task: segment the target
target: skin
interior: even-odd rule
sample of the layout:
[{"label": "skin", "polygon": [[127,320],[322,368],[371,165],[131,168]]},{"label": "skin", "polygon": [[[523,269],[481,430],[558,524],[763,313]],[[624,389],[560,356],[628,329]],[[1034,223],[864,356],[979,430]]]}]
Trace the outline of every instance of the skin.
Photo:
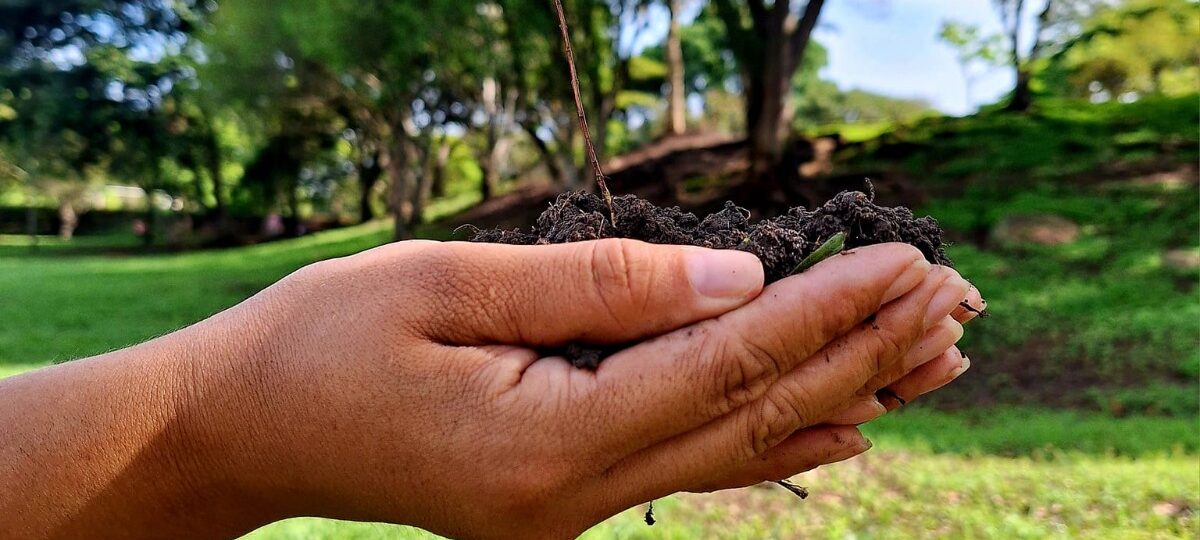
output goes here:
[{"label": "skin", "polygon": [[[449,536],[477,538],[567,538],[631,506],[680,491],[711,491],[779,479],[860,454],[871,446],[855,427],[886,412],[874,393],[885,385],[908,400],[948,383],[966,367],[954,345],[972,314],[957,306],[964,298],[979,309],[983,299],[952,269],[930,265],[910,245],[888,244],[852,250],[763,289],[761,264],[750,254],[615,240],[548,246],[511,246],[411,241],[305,267],[252,298],[198,324],[134,347],[0,380],[0,516],[11,516],[0,535],[18,538],[67,537],[229,537],[286,517],[307,515],[410,524]],[[540,358],[537,349],[572,342],[637,343],[606,359],[595,372],[575,369],[563,358]]]}]

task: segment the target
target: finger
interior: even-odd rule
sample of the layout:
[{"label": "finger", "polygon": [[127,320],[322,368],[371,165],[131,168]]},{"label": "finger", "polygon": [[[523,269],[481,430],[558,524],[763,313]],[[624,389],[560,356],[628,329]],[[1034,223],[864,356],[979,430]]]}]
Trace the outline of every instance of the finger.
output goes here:
[{"label": "finger", "polygon": [[970,359],[961,353],[957,347],[952,347],[942,354],[920,366],[896,382],[887,387],[891,395],[886,394],[879,396],[880,400],[888,410],[893,410],[921,396],[944,386],[961,376],[970,366]]},{"label": "finger", "polygon": [[710,321],[705,321],[633,347],[608,358],[598,371],[594,388],[582,397],[592,403],[604,403],[605,410],[625,419],[627,429],[613,434],[615,442],[636,450],[704,424],[762,396],[777,379],[815,351],[877,311],[881,305],[915,288],[932,270],[917,249],[899,243],[865,247],[824,261],[806,272],[772,284],[757,299],[742,308]]},{"label": "finger", "polygon": [[736,488],[785,479],[821,466],[846,460],[865,452],[873,446],[857,428],[849,426],[817,426],[797,432],[759,458],[725,475],[688,489],[688,491],[712,491]]},{"label": "finger", "polygon": [[963,301],[959,306],[952,314],[953,318],[960,323],[965,323],[980,316],[986,316],[987,301],[982,296],[978,289],[972,285],[968,291]]},{"label": "finger", "polygon": [[935,358],[940,355],[960,340],[963,335],[963,326],[951,316],[946,316],[936,324],[928,329],[918,342],[905,353],[903,360],[892,368],[877,375],[864,388],[864,393],[872,394],[878,389],[893,383],[919,366]]},{"label": "finger", "polygon": [[[899,367],[889,374],[876,377],[864,387],[862,393],[871,395],[856,400],[824,422],[833,425],[860,425],[879,417],[888,410],[873,393],[879,388],[884,387],[907,375],[916,368],[942,355],[960,339],[963,333],[962,325],[949,316],[927,330],[925,334],[906,354]],[[894,397],[885,392],[885,396]]]},{"label": "finger", "polygon": [[948,315],[968,286],[952,270],[936,266],[918,288],[881,308],[874,321],[860,325],[849,333],[833,341],[768,387],[762,397],[710,423],[634,454],[613,468],[611,477],[631,482],[651,481],[650,489],[678,488],[738,467],[760,456],[798,430],[830,416],[836,408],[858,394],[867,382],[899,361],[924,332],[928,320],[937,321]]},{"label": "finger", "polygon": [[845,407],[836,413],[823,423],[832,425],[851,426],[863,424],[881,416],[888,411],[874,395],[854,399]]},{"label": "finger", "polygon": [[403,271],[424,282],[423,299],[429,306],[417,315],[430,338],[459,345],[512,344],[535,346],[561,345],[568,342],[619,343],[656,335],[699,320],[711,318],[747,303],[762,290],[763,270],[756,256],[738,251],[649,244],[624,238],[554,245],[522,246],[452,242],[425,249]]}]

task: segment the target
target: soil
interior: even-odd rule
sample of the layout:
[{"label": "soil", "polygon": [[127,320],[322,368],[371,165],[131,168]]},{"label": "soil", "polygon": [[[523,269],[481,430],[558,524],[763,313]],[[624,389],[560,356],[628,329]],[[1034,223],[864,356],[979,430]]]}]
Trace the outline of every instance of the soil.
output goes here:
[{"label": "soil", "polygon": [[[634,195],[614,197],[615,228],[607,206],[602,198],[585,191],[563,193],[541,214],[532,230],[502,229],[474,230],[470,241],[526,245],[563,243],[619,237],[661,244],[691,245],[717,249],[737,249],[755,254],[763,263],[767,284],[792,274],[805,258],[838,233],[845,234],[845,249],[887,242],[903,242],[917,247],[931,263],[952,266],[943,248],[942,229],[933,218],[916,216],[906,207],[883,207],[875,204],[873,195],[855,191],[844,191],[813,211],[798,206],[778,217],[752,221],[750,211],[729,202],[719,211],[702,218],[676,207],[661,207]],[[583,344],[572,344],[546,353],[564,355],[578,367],[594,369],[605,357],[624,346],[595,347]]]}]

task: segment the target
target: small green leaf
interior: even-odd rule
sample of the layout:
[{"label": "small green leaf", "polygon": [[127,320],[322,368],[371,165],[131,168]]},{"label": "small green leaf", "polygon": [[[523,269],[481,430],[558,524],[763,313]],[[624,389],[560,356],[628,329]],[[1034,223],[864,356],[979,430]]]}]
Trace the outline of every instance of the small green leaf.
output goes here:
[{"label": "small green leaf", "polygon": [[825,259],[842,251],[845,245],[846,233],[839,232],[831,237],[816,250],[799,263],[790,275],[794,275],[805,271]]}]

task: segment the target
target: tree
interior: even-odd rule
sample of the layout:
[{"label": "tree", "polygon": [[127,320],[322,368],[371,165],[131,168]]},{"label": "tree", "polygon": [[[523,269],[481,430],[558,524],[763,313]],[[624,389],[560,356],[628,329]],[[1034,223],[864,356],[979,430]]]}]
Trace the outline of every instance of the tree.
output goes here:
[{"label": "tree", "polygon": [[1025,0],[993,0],[1009,43],[1009,59],[1015,75],[1014,89],[1006,110],[1017,112],[1025,112],[1032,106],[1033,96],[1031,85],[1033,74],[1033,63],[1041,57],[1045,43],[1042,32],[1049,26],[1054,8],[1054,0],[1046,0],[1043,8],[1035,20],[1035,26],[1032,30],[1033,41],[1027,52],[1023,54],[1020,42],[1025,11]]},{"label": "tree", "polygon": [[[187,76],[177,62],[188,50],[192,34],[211,8],[210,4],[187,0],[168,3],[152,0],[97,1],[67,0],[48,2],[13,0],[0,5],[0,82],[15,95],[7,107],[12,113],[0,123],[0,139],[6,139],[5,146],[24,150],[8,153],[17,159],[31,189],[41,188],[58,199],[64,237],[72,235],[82,183],[94,177],[94,171],[101,167],[116,175],[153,161],[157,172],[160,162],[140,159],[168,145],[163,105],[171,91]],[[163,185],[157,173],[146,176],[131,175],[126,178],[150,191],[152,185]],[[130,145],[126,137],[151,132],[142,145]]]},{"label": "tree", "polygon": [[683,5],[682,0],[668,0],[667,4],[670,16],[668,36],[666,46],[666,56],[668,71],[669,96],[668,101],[668,133],[679,135],[686,131],[686,106],[685,67],[683,53],[680,18]]},{"label": "tree", "polygon": [[1126,97],[1150,94],[1180,95],[1195,92],[1200,86],[1200,51],[1194,45],[1200,41],[1200,26],[1194,23],[1200,18],[1200,5],[1186,0],[1131,0],[1115,6],[1103,6],[1087,14],[1079,21],[1079,32],[1063,45],[1060,51],[1050,58],[1047,78],[1052,91],[1071,96],[1098,98]]},{"label": "tree", "polygon": [[[436,90],[450,63],[440,60],[457,57],[457,51],[474,44],[463,34],[461,22],[475,16],[476,4],[469,2],[401,3],[379,0],[368,2],[333,0],[316,4],[280,3],[238,3],[226,16],[238,24],[219,26],[229,35],[217,39],[227,63],[245,74],[274,82],[258,93],[265,96],[284,95],[288,107],[326,107],[342,112],[357,133],[362,161],[378,159],[390,182],[388,206],[395,218],[394,234],[398,239],[409,236],[412,191],[421,179],[423,141],[428,140],[440,120],[429,96],[440,99]],[[246,27],[261,28],[254,43],[245,43]],[[249,66],[276,65],[263,76]]]},{"label": "tree", "polygon": [[973,85],[979,75],[978,68],[986,69],[1000,64],[1004,53],[1003,36],[999,34],[983,35],[978,26],[955,21],[944,21],[939,33],[939,39],[955,49],[957,62],[964,80],[965,103],[969,108],[973,103]]},{"label": "tree", "polygon": [[824,0],[809,0],[801,11],[793,11],[791,0],[776,0],[769,4],[763,0],[749,0],[742,5],[731,0],[713,0],[714,7],[725,25],[729,46],[738,63],[746,102],[746,127],[748,136],[750,165],[748,175],[752,185],[762,190],[767,199],[782,198],[782,182],[791,176],[785,169],[784,148],[790,117],[790,99],[793,76],[804,56],[824,4]]}]

